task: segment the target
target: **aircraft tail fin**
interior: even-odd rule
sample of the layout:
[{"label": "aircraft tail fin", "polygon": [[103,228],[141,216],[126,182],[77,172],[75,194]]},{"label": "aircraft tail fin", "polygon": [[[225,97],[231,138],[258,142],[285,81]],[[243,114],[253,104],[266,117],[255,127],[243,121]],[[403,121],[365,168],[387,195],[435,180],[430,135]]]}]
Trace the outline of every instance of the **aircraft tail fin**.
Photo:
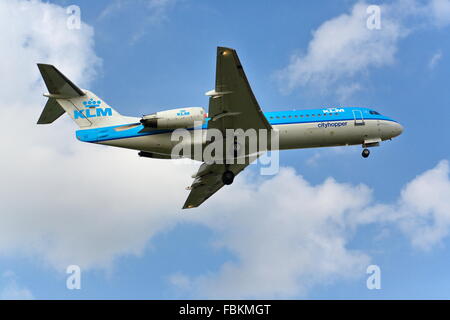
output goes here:
[{"label": "aircraft tail fin", "polygon": [[83,96],[86,94],[61,73],[57,68],[52,65],[46,64],[37,64],[44,81],[48,89],[50,94],[68,97],[78,97]]},{"label": "aircraft tail fin", "polygon": [[47,64],[37,64],[49,92],[43,95],[49,98],[45,106],[37,123],[40,124],[49,124],[53,122],[66,112],[77,123],[80,128],[93,127],[121,124],[126,122],[125,118],[113,109],[105,102],[93,93],[87,90],[80,89],[55,67]]}]

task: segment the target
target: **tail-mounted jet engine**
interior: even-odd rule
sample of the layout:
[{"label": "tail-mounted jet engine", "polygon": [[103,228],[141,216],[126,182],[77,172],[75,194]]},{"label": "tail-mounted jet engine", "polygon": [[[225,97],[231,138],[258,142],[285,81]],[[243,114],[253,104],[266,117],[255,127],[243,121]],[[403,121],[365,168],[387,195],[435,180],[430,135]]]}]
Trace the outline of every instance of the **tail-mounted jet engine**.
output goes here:
[{"label": "tail-mounted jet engine", "polygon": [[190,128],[203,124],[207,115],[201,107],[190,107],[188,108],[173,109],[171,110],[163,111],[141,117],[143,118],[140,121],[144,126],[150,128],[163,129],[167,129]]}]

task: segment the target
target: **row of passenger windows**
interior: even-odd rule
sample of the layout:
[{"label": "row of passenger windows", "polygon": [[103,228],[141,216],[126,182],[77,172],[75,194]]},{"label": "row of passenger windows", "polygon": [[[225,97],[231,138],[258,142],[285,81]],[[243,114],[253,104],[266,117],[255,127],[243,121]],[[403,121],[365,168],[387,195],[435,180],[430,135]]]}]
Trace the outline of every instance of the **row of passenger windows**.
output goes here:
[{"label": "row of passenger windows", "polygon": [[[315,114],[309,114],[303,115],[297,115],[281,116],[270,116],[270,119],[274,119],[274,118],[278,119],[283,118],[296,118],[301,117],[299,118],[308,117],[314,117],[317,115]],[[328,116],[339,115],[339,113],[324,113],[322,114],[317,114],[318,117],[324,116]]]}]

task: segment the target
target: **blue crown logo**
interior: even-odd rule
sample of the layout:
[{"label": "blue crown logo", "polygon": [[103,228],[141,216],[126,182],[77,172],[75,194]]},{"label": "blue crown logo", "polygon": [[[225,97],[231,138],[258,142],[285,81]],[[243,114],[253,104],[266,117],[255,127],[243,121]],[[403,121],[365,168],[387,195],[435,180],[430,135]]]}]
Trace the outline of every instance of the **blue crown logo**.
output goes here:
[{"label": "blue crown logo", "polygon": [[84,101],[83,103],[85,107],[90,108],[95,108],[100,106],[101,105],[101,101],[99,100],[95,101],[92,97],[89,101]]}]

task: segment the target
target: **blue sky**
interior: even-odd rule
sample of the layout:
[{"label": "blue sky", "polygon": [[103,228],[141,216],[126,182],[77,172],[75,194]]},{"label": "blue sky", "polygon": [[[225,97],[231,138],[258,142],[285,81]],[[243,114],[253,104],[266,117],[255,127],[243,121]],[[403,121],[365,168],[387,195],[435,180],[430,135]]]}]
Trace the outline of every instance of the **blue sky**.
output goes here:
[{"label": "blue sky", "polygon": [[[54,1],[48,7],[37,0],[24,14],[35,20],[31,24],[13,21],[19,31],[9,37],[21,60],[3,53],[0,60],[15,61],[1,68],[19,68],[11,81],[17,88],[33,88],[28,98],[0,91],[14,106],[26,105],[30,112],[22,126],[29,135],[18,138],[3,166],[10,168],[16,182],[3,182],[2,218],[9,233],[0,240],[0,298],[20,297],[41,299],[118,298],[137,299],[215,298],[219,297],[335,299],[450,298],[450,283],[448,254],[450,222],[449,181],[448,177],[450,98],[448,83],[450,72],[450,0],[370,2],[382,6],[381,29],[369,32],[358,24],[366,22],[361,13],[369,3],[350,1],[191,1],[187,0],[109,1]],[[406,128],[402,136],[373,149],[369,159],[360,158],[361,147],[282,151],[279,177],[259,177],[257,168],[252,168],[230,189],[210,199],[200,211],[181,212],[180,208],[187,194],[183,188],[190,183],[191,168],[150,160],[142,162],[133,151],[91,146],[75,141],[75,125],[66,119],[44,129],[34,124],[45,100],[36,94],[45,90],[33,63],[40,62],[53,63],[74,80],[97,94],[122,114],[138,116],[176,107],[208,105],[205,92],[214,88],[216,46],[235,47],[257,98],[264,111],[315,108],[332,105],[369,106],[399,121]],[[64,8],[74,3],[81,8],[82,29],[52,33],[65,22]],[[66,290],[65,265],[82,265],[82,290]],[[381,266],[382,290],[367,290],[365,268],[371,264]],[[259,233],[278,213],[287,220],[269,229],[269,241],[263,241]],[[284,188],[312,193],[310,198],[285,197]],[[0,0],[1,8],[14,9],[29,2]],[[55,19],[40,23],[41,10],[53,12]],[[41,39],[42,43],[31,41],[31,49],[21,45],[24,39]],[[273,206],[257,207],[273,195]],[[327,195],[334,200],[331,207],[322,205]],[[11,116],[11,111],[4,105],[2,117]],[[314,231],[303,235],[303,223]],[[286,224],[287,238],[278,239]],[[298,199],[315,202],[308,205]],[[29,155],[31,165],[23,160]]]}]

